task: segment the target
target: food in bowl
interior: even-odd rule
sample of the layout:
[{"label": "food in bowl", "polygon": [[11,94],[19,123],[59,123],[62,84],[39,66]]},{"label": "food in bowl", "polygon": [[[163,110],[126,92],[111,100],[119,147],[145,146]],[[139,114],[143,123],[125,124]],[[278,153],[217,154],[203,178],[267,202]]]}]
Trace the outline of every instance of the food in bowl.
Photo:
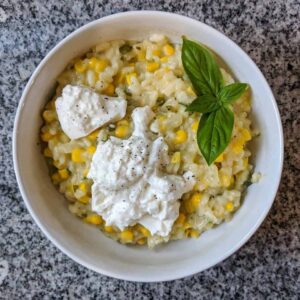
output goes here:
[{"label": "food in bowl", "polygon": [[164,35],[154,34],[142,41],[126,41],[120,40],[102,43],[96,46],[80,58],[71,61],[59,77],[56,92],[52,100],[48,102],[43,113],[45,123],[41,129],[41,139],[45,142],[43,152],[49,163],[52,181],[68,200],[70,211],[83,220],[98,227],[109,237],[124,244],[147,245],[151,248],[161,243],[186,238],[196,238],[203,232],[224,221],[228,221],[241,204],[243,193],[250,180],[253,167],[249,162],[251,153],[247,146],[253,135],[250,127],[251,93],[246,84],[236,83],[226,67],[217,65],[215,56],[203,46],[185,39],[182,44],[173,44]]}]

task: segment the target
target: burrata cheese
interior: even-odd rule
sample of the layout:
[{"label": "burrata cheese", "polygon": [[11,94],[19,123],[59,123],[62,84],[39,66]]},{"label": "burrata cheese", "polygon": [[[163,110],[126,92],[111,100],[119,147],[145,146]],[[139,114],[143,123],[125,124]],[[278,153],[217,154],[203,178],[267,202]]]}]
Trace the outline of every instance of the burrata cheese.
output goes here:
[{"label": "burrata cheese", "polygon": [[154,115],[149,106],[134,109],[132,115],[134,130],[132,136],[126,140],[111,137],[105,142],[100,142],[93,157],[88,177],[93,180],[92,191],[92,210],[102,216],[107,225],[113,225],[122,230],[126,227],[139,223],[146,227],[152,235],[167,236],[170,232],[174,222],[178,217],[180,205],[179,201],[183,194],[192,190],[195,182],[192,172],[187,172],[182,175],[167,174],[162,170],[170,161],[167,145],[162,136],[152,140],[151,134],[148,130],[148,126]]},{"label": "burrata cheese", "polygon": [[64,132],[70,139],[77,139],[85,136],[100,127],[110,122],[115,122],[123,118],[126,115],[127,101],[121,98],[105,96],[95,92],[92,89],[80,86],[66,85],[62,91],[62,96],[57,98],[55,105],[59,121]]}]

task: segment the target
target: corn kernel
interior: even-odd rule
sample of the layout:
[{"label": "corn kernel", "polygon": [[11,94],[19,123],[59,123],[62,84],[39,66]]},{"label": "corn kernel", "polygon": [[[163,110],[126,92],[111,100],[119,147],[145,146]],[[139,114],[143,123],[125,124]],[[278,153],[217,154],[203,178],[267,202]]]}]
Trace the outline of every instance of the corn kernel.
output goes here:
[{"label": "corn kernel", "polygon": [[166,130],[167,129],[165,124],[163,122],[159,124],[159,128],[160,132],[164,133]]},{"label": "corn kernel", "polygon": [[183,227],[185,230],[188,229],[190,229],[192,227],[190,223],[186,222]]},{"label": "corn kernel", "polygon": [[42,141],[47,142],[52,139],[53,136],[48,132],[46,132],[42,134],[41,137]]},{"label": "corn kernel", "polygon": [[105,226],[104,229],[107,233],[113,233],[114,232],[114,228],[111,226]]},{"label": "corn kernel", "polygon": [[169,58],[166,56],[163,57],[159,60],[163,63],[169,62],[168,61]]},{"label": "corn kernel", "polygon": [[138,52],[137,57],[138,61],[144,61],[146,57],[146,51],[144,50],[142,50]]},{"label": "corn kernel", "polygon": [[82,73],[86,71],[87,67],[85,63],[81,60],[77,61],[74,65],[75,71],[79,73]]},{"label": "corn kernel", "polygon": [[189,199],[185,199],[184,201],[184,205],[185,209],[188,213],[194,213],[197,209],[199,205],[200,201],[202,197],[202,194],[198,192],[195,192]]},{"label": "corn kernel", "polygon": [[50,110],[45,110],[43,113],[43,117],[46,122],[49,123],[55,120],[56,119],[55,112]]},{"label": "corn kernel", "polygon": [[60,170],[65,169],[67,165],[66,162],[62,163],[59,161],[53,161],[53,165],[58,169]]},{"label": "corn kernel", "polygon": [[251,140],[252,137],[250,131],[246,129],[242,128],[241,131],[242,136],[244,140],[244,141],[248,141]]},{"label": "corn kernel", "polygon": [[199,231],[192,228],[189,228],[185,230],[185,236],[189,238],[198,238],[200,234],[200,232]]},{"label": "corn kernel", "polygon": [[59,133],[58,136],[59,140],[64,143],[66,143],[70,141],[70,139],[67,135],[63,133]]},{"label": "corn kernel", "polygon": [[99,130],[96,130],[94,131],[88,135],[88,139],[93,141],[96,140],[99,134]]},{"label": "corn kernel", "polygon": [[186,142],[187,138],[187,134],[185,130],[180,129],[180,131],[179,129],[176,133],[176,137],[175,135],[174,141],[176,144],[180,144]]},{"label": "corn kernel", "polygon": [[176,163],[180,163],[181,158],[181,154],[180,152],[176,152],[172,155],[171,162],[171,163],[176,164]]},{"label": "corn kernel", "polygon": [[65,180],[68,179],[69,175],[69,173],[67,169],[62,169],[58,171],[59,174],[61,178]]},{"label": "corn kernel", "polygon": [[57,184],[56,183],[60,182],[60,178],[61,179],[59,174],[57,173],[55,173],[51,176],[53,183]]},{"label": "corn kernel", "polygon": [[238,153],[242,152],[244,144],[245,143],[241,140],[234,140],[232,143],[231,147],[235,154],[240,154]]},{"label": "corn kernel", "polygon": [[106,68],[108,64],[107,60],[103,59],[98,59],[96,63],[95,62],[94,70],[99,73],[100,72],[101,72]]},{"label": "corn kernel", "polygon": [[157,119],[159,123],[158,126],[159,124],[159,130],[162,132],[166,131],[167,127],[166,129],[165,122],[166,118],[167,119],[165,115],[159,115],[157,118]]},{"label": "corn kernel", "polygon": [[191,96],[196,96],[196,95],[192,87],[190,86],[189,86],[186,91],[187,91],[187,93]]},{"label": "corn kernel", "polygon": [[201,193],[197,192],[198,193],[194,193],[190,200],[192,204],[195,209],[199,206],[200,201],[203,195]]},{"label": "corn kernel", "polygon": [[184,213],[179,213],[179,215],[175,222],[176,225],[183,225],[186,219],[186,217]]},{"label": "corn kernel", "polygon": [[146,69],[148,72],[152,72],[156,71],[159,67],[159,63],[157,62],[149,62],[148,64],[147,62]]},{"label": "corn kernel", "polygon": [[126,75],[126,81],[128,85],[132,84],[133,81],[132,80],[133,78],[137,78],[137,74],[135,73],[130,73]]},{"label": "corn kernel", "polygon": [[234,206],[232,202],[230,201],[226,203],[225,207],[228,212],[232,212],[234,210]]},{"label": "corn kernel", "polygon": [[198,238],[200,234],[201,233],[197,230],[193,229],[191,229],[189,233],[189,236],[193,238]]},{"label": "corn kernel", "polygon": [[169,44],[166,44],[163,48],[163,50],[164,54],[168,56],[172,56],[175,52],[175,51],[174,47]]},{"label": "corn kernel", "polygon": [[83,182],[79,184],[79,188],[82,192],[86,192],[87,190],[87,184],[84,182]]},{"label": "corn kernel", "polygon": [[141,225],[139,229],[142,234],[147,237],[151,236],[151,234],[149,230],[143,226],[142,227]]},{"label": "corn kernel", "polygon": [[137,240],[137,244],[140,245],[144,245],[146,242],[147,241],[146,238],[141,238]]},{"label": "corn kernel", "polygon": [[192,128],[193,132],[196,132],[198,130],[199,122],[200,121],[195,121],[194,123],[193,121]]},{"label": "corn kernel", "polygon": [[230,176],[226,174],[221,173],[220,176],[221,185],[225,187],[226,187],[230,186],[231,176]]},{"label": "corn kernel", "polygon": [[92,214],[92,215],[87,216],[84,220],[88,223],[96,225],[99,225],[103,223],[103,221],[102,217],[96,214]]},{"label": "corn kernel", "polygon": [[118,85],[124,83],[125,78],[125,74],[121,72],[119,73],[115,76],[114,82],[117,84],[115,85]]},{"label": "corn kernel", "polygon": [[189,200],[191,199],[185,199],[183,203],[184,205],[184,207],[187,213],[191,213],[195,212],[195,209],[191,201]]},{"label": "corn kernel", "polygon": [[216,158],[215,162],[219,163],[223,161],[224,159],[224,153],[222,153]]},{"label": "corn kernel", "polygon": [[168,118],[164,115],[158,115],[157,118],[160,122],[162,122],[166,120]]},{"label": "corn kernel", "polygon": [[134,237],[133,233],[130,229],[126,229],[128,230],[125,230],[120,233],[120,237],[123,242],[128,243],[129,243],[133,241],[133,237]]},{"label": "corn kernel", "polygon": [[93,57],[89,59],[88,64],[89,68],[94,69],[97,62],[98,61],[96,57]]},{"label": "corn kernel", "polygon": [[118,127],[119,126],[124,125],[125,126],[129,126],[129,122],[125,119],[123,119],[117,122]]},{"label": "corn kernel", "polygon": [[66,187],[66,191],[70,196],[74,197],[74,188],[72,184],[70,184]]},{"label": "corn kernel", "polygon": [[45,157],[50,157],[48,158],[52,157],[52,153],[50,149],[49,148],[45,148],[43,153]]},{"label": "corn kernel", "polygon": [[90,197],[88,196],[84,196],[80,198],[79,197],[78,201],[84,204],[88,204],[90,201]]},{"label": "corn kernel", "polygon": [[157,56],[160,57],[161,53],[162,52],[158,49],[154,49],[153,51],[152,49],[152,54],[153,56]]},{"label": "corn kernel", "polygon": [[90,146],[87,148],[87,152],[90,154],[94,154],[96,150],[96,147],[94,146]]},{"label": "corn kernel", "polygon": [[85,157],[84,159],[83,154],[84,153],[83,149],[77,148],[72,151],[71,156],[72,161],[77,163],[81,163],[85,161]]},{"label": "corn kernel", "polygon": [[116,137],[121,138],[125,138],[129,133],[129,127],[125,125],[119,125],[121,126],[117,126],[115,130],[115,133]]},{"label": "corn kernel", "polygon": [[114,95],[115,91],[115,86],[111,83],[110,83],[103,92],[107,95],[110,96]]}]

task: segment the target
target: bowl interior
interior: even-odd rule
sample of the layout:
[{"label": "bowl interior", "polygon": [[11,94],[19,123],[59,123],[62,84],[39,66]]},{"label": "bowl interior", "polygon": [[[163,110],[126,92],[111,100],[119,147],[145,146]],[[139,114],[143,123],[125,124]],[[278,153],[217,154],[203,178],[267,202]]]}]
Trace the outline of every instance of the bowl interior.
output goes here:
[{"label": "bowl interior", "polygon": [[[277,108],[270,90],[264,78],[255,65],[243,51],[222,34],[203,24],[181,16],[155,12],[133,12],[110,16],[94,22],[80,29],[59,44],[41,63],[27,86],[20,104],[15,125],[14,146],[14,157],[16,173],[22,194],[32,215],[47,237],[63,251],[78,262],[98,272],[118,278],[140,281],[157,281],[174,279],[192,274],[216,264],[240,247],[253,233],[263,220],[273,201],[280,178],[282,163],[282,130]],[[198,239],[172,242],[154,250],[144,248],[123,246],[107,238],[98,230],[80,221],[68,211],[66,202],[52,184],[48,175],[48,170],[39,145],[39,130],[42,123],[41,112],[52,93],[57,76],[71,59],[85,52],[92,46],[103,41],[117,39],[142,39],[152,32],[163,32],[174,40],[179,40],[181,35],[200,41],[208,46],[221,56],[240,81],[249,83],[253,93],[253,114],[255,122],[262,134],[255,144],[255,169],[263,174],[262,180],[249,188],[243,204],[233,217],[232,221],[222,225],[205,233]]]}]

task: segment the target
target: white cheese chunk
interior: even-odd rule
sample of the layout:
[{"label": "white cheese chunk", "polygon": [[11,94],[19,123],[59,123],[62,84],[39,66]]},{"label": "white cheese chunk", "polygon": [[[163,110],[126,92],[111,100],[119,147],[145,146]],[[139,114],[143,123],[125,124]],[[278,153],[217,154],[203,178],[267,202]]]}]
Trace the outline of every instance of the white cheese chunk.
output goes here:
[{"label": "white cheese chunk", "polygon": [[126,113],[127,104],[126,100],[119,98],[101,95],[86,87],[68,85],[63,88],[62,97],[58,97],[55,103],[59,121],[64,132],[69,138],[74,139],[84,137],[101,126],[108,123],[117,121],[123,118]]},{"label": "white cheese chunk", "polygon": [[155,115],[148,106],[141,108],[137,108],[133,111],[132,116],[134,124],[134,131],[131,137],[125,141],[112,136],[108,141],[98,144],[97,149],[93,157],[88,177],[94,181],[92,188],[92,210],[96,212],[103,217],[107,225],[114,225],[123,230],[125,227],[139,223],[143,225],[150,231],[152,235],[167,236],[170,232],[174,222],[177,218],[179,213],[179,200],[183,194],[191,190],[195,182],[192,172],[187,172],[182,176],[164,173],[163,169],[169,162],[168,147],[163,138],[159,137],[153,141],[151,134],[148,130],[148,125]]}]

